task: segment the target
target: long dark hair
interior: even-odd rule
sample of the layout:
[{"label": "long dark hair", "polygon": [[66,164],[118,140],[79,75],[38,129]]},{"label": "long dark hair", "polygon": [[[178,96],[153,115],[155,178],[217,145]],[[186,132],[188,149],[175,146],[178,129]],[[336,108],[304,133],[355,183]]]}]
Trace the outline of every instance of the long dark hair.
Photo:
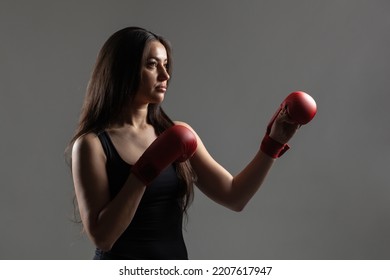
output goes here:
[{"label": "long dark hair", "polygon": [[[76,131],[65,152],[68,164],[71,166],[71,150],[75,141],[81,136],[88,133],[99,133],[106,129],[117,120],[122,115],[125,105],[132,101],[139,86],[141,69],[144,54],[144,50],[148,43],[156,40],[163,44],[166,50],[169,65],[168,69],[168,73],[171,77],[172,71],[172,50],[169,42],[162,37],[142,28],[136,27],[127,27],[116,32],[105,42],[98,55],[96,63],[86,90],[86,94],[79,121]],[[185,186],[181,195],[183,213],[187,214],[187,209],[193,199],[193,191],[194,173],[188,161],[181,163],[175,163],[178,176]],[[174,124],[173,122],[163,110],[159,104],[148,104],[147,122],[153,126],[157,135],[161,134],[165,130]]]}]

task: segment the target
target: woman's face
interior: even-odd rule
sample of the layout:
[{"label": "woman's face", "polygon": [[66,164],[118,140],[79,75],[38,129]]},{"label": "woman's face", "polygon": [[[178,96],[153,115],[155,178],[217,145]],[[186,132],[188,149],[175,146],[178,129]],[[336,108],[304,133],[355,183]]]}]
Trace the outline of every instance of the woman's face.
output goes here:
[{"label": "woman's face", "polygon": [[141,67],[141,78],[139,87],[136,94],[136,101],[147,104],[152,103],[160,103],[163,101],[167,87],[167,82],[170,77],[167,71],[168,67],[168,62],[167,53],[165,47],[158,41],[151,41],[146,47],[144,52],[144,58]]}]

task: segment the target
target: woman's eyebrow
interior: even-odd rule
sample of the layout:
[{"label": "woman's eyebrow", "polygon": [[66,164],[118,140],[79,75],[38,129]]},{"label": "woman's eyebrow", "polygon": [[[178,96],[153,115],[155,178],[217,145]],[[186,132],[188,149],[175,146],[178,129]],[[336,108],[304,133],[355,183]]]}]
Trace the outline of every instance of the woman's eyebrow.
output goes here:
[{"label": "woman's eyebrow", "polygon": [[161,57],[154,56],[150,56],[146,59],[151,60],[149,59],[154,59],[158,61],[163,61],[164,62],[168,61],[168,58],[164,57],[163,58]]}]

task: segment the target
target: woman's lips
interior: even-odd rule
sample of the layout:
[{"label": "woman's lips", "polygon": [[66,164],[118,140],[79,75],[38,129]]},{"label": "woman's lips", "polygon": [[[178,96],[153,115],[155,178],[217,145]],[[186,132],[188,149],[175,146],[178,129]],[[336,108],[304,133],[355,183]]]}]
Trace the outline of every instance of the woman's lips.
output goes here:
[{"label": "woman's lips", "polygon": [[166,92],[167,88],[166,86],[157,86],[156,89],[157,91],[162,92]]}]

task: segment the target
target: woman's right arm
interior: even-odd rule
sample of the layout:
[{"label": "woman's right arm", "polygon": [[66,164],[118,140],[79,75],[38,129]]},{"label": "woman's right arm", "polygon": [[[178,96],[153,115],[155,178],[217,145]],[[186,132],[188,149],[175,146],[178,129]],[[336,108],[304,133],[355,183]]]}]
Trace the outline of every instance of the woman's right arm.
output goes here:
[{"label": "woman's right arm", "polygon": [[73,146],[72,153],[72,173],[76,196],[79,208],[81,219],[88,236],[97,247],[104,251],[110,250],[114,243],[129,225],[133,218],[137,208],[146,188],[144,184],[132,174],[130,174],[123,187],[116,197],[110,201],[109,187],[106,169],[106,157],[100,142],[96,135],[91,133],[83,136],[76,140]]}]

